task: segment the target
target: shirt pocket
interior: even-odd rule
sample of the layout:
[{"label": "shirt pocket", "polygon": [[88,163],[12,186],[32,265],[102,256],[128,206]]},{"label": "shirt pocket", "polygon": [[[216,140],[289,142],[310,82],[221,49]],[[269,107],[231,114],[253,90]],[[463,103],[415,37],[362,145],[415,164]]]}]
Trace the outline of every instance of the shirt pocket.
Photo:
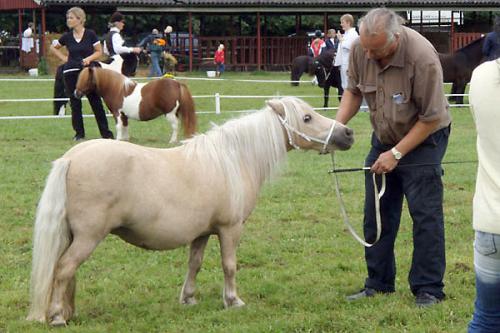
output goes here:
[{"label": "shirt pocket", "polygon": [[358,88],[361,92],[367,103],[369,108],[372,112],[376,110],[376,97],[377,87],[373,84],[358,84]]}]

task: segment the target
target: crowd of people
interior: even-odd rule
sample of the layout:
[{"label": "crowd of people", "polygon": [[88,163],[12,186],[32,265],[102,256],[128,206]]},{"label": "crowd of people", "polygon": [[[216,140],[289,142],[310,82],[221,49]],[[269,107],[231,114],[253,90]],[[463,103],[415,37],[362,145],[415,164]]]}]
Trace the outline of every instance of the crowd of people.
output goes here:
[{"label": "crowd of people", "polygon": [[[349,14],[341,15],[340,22],[343,33],[329,28],[324,39],[321,31],[316,31],[310,46],[311,55],[316,57],[326,50],[336,50],[335,66],[340,68],[342,86],[345,90],[335,119],[345,125],[357,114],[364,99],[368,105],[372,129],[371,144],[364,163],[369,169],[365,182],[364,231],[366,241],[375,241],[376,231],[375,201],[372,174],[385,177],[386,193],[380,200],[380,213],[382,220],[382,230],[379,242],[365,249],[367,275],[362,289],[346,297],[350,301],[366,300],[379,294],[395,293],[396,279],[396,258],[394,250],[405,198],[413,224],[413,254],[408,276],[409,286],[418,307],[429,307],[444,300],[445,246],[443,205],[442,160],[447,149],[452,121],[443,86],[443,76],[437,52],[430,42],[416,31],[404,26],[402,18],[393,11],[385,8],[374,8],[360,19],[356,31],[354,17]],[[477,293],[473,318],[469,326],[469,332],[500,332],[500,255],[498,249],[500,242],[500,189],[499,156],[496,105],[500,104],[500,21],[498,16],[493,32],[486,37],[483,49],[488,61],[478,67],[473,73],[470,90],[470,101],[478,133],[477,143],[479,162],[477,182],[473,205],[473,226],[475,230],[474,255]],[[66,18],[68,29],[51,47],[51,51],[64,63],[63,70],[64,83],[72,110],[72,122],[76,142],[85,138],[81,101],[72,95],[80,71],[100,59],[103,50],[95,32],[85,27],[85,11],[75,6],[67,11]],[[109,33],[104,44],[104,53],[112,57],[118,54],[124,58],[123,74],[133,76],[136,68],[127,63],[127,58],[134,58],[144,50],[151,55],[150,77],[163,75],[160,63],[163,54],[169,52],[171,27],[167,27],[162,35],[156,28],[135,47],[126,47],[121,33],[125,24],[125,17],[117,12],[111,16]],[[100,97],[93,93],[87,95],[102,138],[112,138]],[[213,57],[218,77],[224,72],[224,45],[220,44]],[[69,51],[67,57],[59,50],[64,47]],[[418,169],[407,167],[409,165],[418,165]]]}]

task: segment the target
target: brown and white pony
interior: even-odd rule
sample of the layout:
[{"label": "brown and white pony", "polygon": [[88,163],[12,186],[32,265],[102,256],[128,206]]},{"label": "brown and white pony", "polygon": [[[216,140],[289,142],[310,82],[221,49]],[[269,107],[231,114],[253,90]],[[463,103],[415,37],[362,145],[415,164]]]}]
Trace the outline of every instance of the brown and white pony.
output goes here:
[{"label": "brown and white pony", "polygon": [[178,121],[177,117],[181,117],[185,137],[190,137],[196,132],[196,116],[192,97],[186,85],[175,80],[164,78],[151,81],[147,83],[138,83],[113,70],[96,67],[87,67],[80,72],[74,95],[79,98],[93,91],[100,95],[116,120],[117,140],[129,140],[128,125],[128,119],[147,121],[164,114],[171,124],[173,132],[171,136],[170,143],[176,142],[178,133]]},{"label": "brown and white pony", "polygon": [[236,251],[244,223],[256,205],[258,195],[263,183],[275,173],[286,159],[286,153],[293,148],[310,149],[326,153],[335,149],[346,150],[353,144],[353,131],[345,126],[317,113],[304,101],[291,97],[268,101],[268,105],[259,111],[230,121],[203,134],[198,135],[177,147],[166,149],[149,148],[126,142],[100,139],[87,141],[73,147],[54,163],[38,205],[34,230],[31,284],[31,308],[27,319],[48,322],[52,325],[65,325],[74,313],[75,274],[77,269],[91,254],[100,242],[110,233],[117,235],[127,242],[142,248],[154,250],[168,250],[187,244],[191,246],[187,273],[179,301],[184,304],[195,304],[195,280],[202,263],[204,250],[210,235],[217,235],[220,243],[224,280],[223,302],[226,307],[244,306],[236,291]]}]

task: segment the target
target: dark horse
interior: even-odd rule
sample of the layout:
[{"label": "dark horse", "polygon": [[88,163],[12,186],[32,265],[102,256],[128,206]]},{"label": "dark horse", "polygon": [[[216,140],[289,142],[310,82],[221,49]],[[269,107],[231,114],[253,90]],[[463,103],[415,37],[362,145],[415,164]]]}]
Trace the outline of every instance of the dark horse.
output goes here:
[{"label": "dark horse", "polygon": [[[451,94],[464,94],[467,83],[470,82],[472,72],[483,60],[482,48],[484,41],[484,37],[477,39],[456,51],[454,54],[439,54],[439,59],[440,59],[443,71],[443,80],[452,84]],[[452,96],[448,99],[458,104],[463,104],[463,96]]]},{"label": "dark horse", "polygon": [[339,67],[333,66],[334,61],[336,52],[333,50],[323,52],[317,57],[313,59],[312,74],[316,76],[318,82],[318,86],[324,89],[324,108],[328,107],[329,93],[330,87],[336,87],[338,91],[339,101],[343,93],[343,89],[341,85],[341,80]]},{"label": "dark horse", "polygon": [[302,55],[293,59],[291,67],[291,85],[294,86],[298,86],[299,84],[300,77],[301,77],[303,73],[312,73],[312,68],[313,60],[312,56]]}]

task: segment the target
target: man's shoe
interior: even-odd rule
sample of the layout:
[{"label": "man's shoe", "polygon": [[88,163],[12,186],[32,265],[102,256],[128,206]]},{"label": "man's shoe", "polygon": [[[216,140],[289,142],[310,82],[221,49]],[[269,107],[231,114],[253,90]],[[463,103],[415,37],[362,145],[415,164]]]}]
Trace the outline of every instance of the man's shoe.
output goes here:
[{"label": "man's shoe", "polygon": [[372,297],[378,292],[374,289],[370,288],[365,288],[356,293],[348,296],[346,298],[348,301],[352,301],[365,298]]},{"label": "man's shoe", "polygon": [[416,295],[416,299],[415,303],[417,307],[428,307],[438,303],[442,300],[433,295],[426,292],[420,292]]}]

